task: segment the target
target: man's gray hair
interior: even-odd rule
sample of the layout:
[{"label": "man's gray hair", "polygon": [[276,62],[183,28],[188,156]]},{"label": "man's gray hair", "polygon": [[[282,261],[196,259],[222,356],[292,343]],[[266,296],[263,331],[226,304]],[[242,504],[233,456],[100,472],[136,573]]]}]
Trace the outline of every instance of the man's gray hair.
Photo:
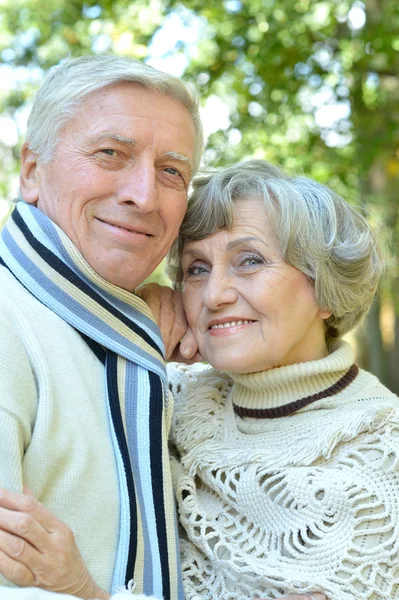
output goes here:
[{"label": "man's gray hair", "polygon": [[332,311],[332,315],[326,322],[326,338],[339,337],[351,330],[368,311],[375,295],[384,266],[375,237],[365,219],[353,209],[339,196],[325,186],[302,176],[290,177],[280,169],[262,160],[250,160],[214,172],[201,174],[194,179],[193,190],[179,235],[169,254],[169,274],[174,282],[182,282],[180,259],[185,243],[190,240],[200,240],[219,230],[232,228],[235,201],[256,197],[263,198],[273,230],[279,241],[284,260],[305,274],[314,284],[316,302],[320,308]]},{"label": "man's gray hair", "polygon": [[51,70],[44,83],[37,93],[29,119],[26,139],[31,150],[35,152],[40,162],[47,163],[52,159],[57,145],[60,131],[73,117],[79,105],[86,96],[95,91],[118,83],[127,82],[141,86],[148,90],[169,96],[185,106],[192,118],[196,134],[193,172],[197,170],[200,162],[204,143],[203,129],[199,113],[198,97],[194,87],[169,74],[157,70],[139,61],[112,55],[99,55],[97,56],[88,56],[67,60]]}]

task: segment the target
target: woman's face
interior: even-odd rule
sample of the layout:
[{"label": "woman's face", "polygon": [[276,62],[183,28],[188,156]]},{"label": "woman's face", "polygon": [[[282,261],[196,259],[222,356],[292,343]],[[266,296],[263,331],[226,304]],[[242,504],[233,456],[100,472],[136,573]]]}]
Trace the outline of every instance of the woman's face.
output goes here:
[{"label": "woman's face", "polygon": [[188,242],[185,246],[182,257],[184,280],[183,300],[188,322],[192,328],[202,356],[219,370],[245,373],[262,371],[272,368],[321,358],[327,354],[323,320],[329,317],[331,313],[320,310],[315,301],[313,287],[304,274],[285,262],[282,257],[278,241],[272,231],[262,199],[253,197],[236,201],[233,230],[221,230],[200,241]]}]

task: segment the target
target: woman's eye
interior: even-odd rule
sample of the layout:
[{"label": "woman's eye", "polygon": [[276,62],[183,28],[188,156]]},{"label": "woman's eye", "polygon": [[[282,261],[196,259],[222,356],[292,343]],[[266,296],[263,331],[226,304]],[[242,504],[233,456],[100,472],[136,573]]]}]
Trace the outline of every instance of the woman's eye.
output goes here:
[{"label": "woman's eye", "polygon": [[197,265],[192,265],[186,269],[186,276],[191,277],[189,276],[193,277],[201,275],[205,273],[207,273],[207,269],[205,266]]},{"label": "woman's eye", "polygon": [[257,265],[265,263],[264,262],[264,261],[260,256],[254,255],[253,255],[245,257],[240,263],[240,266],[253,266]]}]

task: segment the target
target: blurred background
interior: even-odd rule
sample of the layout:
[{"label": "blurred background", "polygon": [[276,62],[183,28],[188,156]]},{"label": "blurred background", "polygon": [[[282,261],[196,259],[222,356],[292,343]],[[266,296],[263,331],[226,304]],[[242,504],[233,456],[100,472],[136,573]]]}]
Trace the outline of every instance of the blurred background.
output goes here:
[{"label": "blurred background", "polygon": [[[76,0],[0,0],[0,225],[9,212],[18,189],[19,148],[23,140],[32,99],[47,70],[66,57],[95,53],[110,52],[140,59],[158,68],[193,81],[200,90],[203,116],[208,143],[203,165],[221,165],[249,157],[265,158],[293,172],[302,173],[328,185],[361,210],[380,232],[390,232],[388,273],[368,318],[351,339],[356,348],[358,363],[376,373],[394,392],[399,393],[399,166],[399,0],[278,0],[186,0],[115,0],[96,2]],[[161,265],[153,278],[166,282]]]}]

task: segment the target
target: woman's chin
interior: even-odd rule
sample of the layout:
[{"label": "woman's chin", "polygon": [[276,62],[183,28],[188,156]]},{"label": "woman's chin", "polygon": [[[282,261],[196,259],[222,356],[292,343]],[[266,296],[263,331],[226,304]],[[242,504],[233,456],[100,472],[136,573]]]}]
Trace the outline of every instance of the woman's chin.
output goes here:
[{"label": "woman's chin", "polygon": [[261,370],[249,360],[247,361],[243,360],[242,356],[234,358],[230,358],[222,355],[218,357],[212,356],[206,356],[207,353],[203,354],[205,360],[214,368],[219,371],[229,372],[234,373],[249,373]]}]

